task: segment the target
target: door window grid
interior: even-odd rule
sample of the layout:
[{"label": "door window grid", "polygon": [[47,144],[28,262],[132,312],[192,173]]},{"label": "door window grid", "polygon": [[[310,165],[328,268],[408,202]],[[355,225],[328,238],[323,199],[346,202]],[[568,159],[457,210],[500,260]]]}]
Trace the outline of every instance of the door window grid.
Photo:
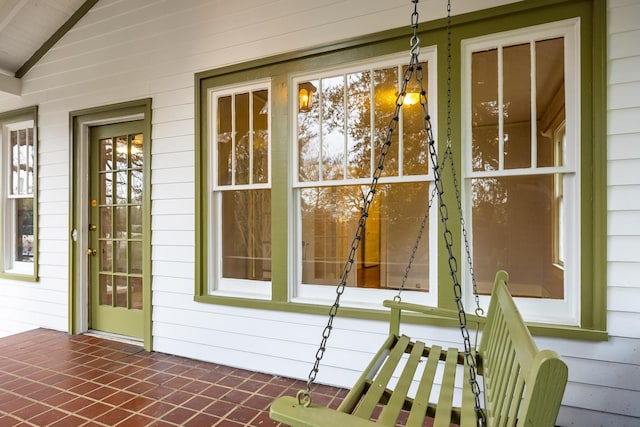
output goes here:
[{"label": "door window grid", "polygon": [[98,174],[100,186],[100,199],[97,207],[100,213],[99,247],[100,261],[99,283],[100,289],[100,304],[131,309],[142,309],[142,249],[143,163],[143,134],[132,134],[100,139],[100,162]]}]

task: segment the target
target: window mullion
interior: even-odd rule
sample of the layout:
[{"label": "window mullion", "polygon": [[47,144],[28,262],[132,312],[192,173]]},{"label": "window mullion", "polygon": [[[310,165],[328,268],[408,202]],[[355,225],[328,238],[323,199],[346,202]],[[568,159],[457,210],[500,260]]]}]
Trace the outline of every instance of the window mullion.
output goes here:
[{"label": "window mullion", "polygon": [[253,91],[249,91],[249,104],[248,109],[249,121],[248,119],[249,125],[248,133],[249,135],[249,146],[248,150],[249,164],[249,169],[248,173],[249,177],[249,184],[253,184],[253,164],[254,158],[253,153],[254,129],[253,120],[254,116],[253,111],[253,106],[254,98]]},{"label": "window mullion", "polygon": [[[403,141],[404,129],[403,122],[404,124],[403,115],[403,109],[401,106],[399,110],[398,133],[398,142],[397,146],[398,150],[398,176],[403,176],[403,163],[404,165],[403,156]],[[398,67],[398,93],[399,93],[403,83],[404,79],[404,75],[403,70],[401,64]]]},{"label": "window mullion", "polygon": [[497,57],[498,63],[497,67],[498,75],[498,142],[498,159],[499,163],[498,170],[504,170],[504,107],[503,103],[504,91],[503,85],[504,83],[503,54],[503,50],[502,46],[498,46],[497,53]]},{"label": "window mullion", "polygon": [[318,182],[324,181],[323,166],[323,147],[324,143],[323,132],[324,112],[323,106],[324,102],[323,89],[323,79],[319,79],[318,98],[319,103],[318,107],[319,113],[318,111],[319,118],[318,122],[319,126],[318,130],[319,144],[318,167]]},{"label": "window mullion", "polygon": [[375,69],[371,68],[369,71],[370,75],[370,79],[371,83],[369,88],[370,92],[370,136],[370,172],[369,177],[373,176],[376,163],[376,139],[375,104]]},{"label": "window mullion", "polygon": [[349,115],[347,99],[348,83],[347,75],[346,72],[343,76],[343,112],[344,112],[343,129],[343,179],[349,179],[348,168],[348,157],[349,153],[348,146],[348,141],[349,137],[348,130],[348,115]]},{"label": "window mullion", "polygon": [[531,167],[536,169],[538,165],[537,152],[538,154],[537,123],[537,88],[536,83],[537,79],[536,56],[536,46],[535,41],[530,41],[530,62],[531,66],[530,73],[531,80],[530,85],[530,98],[531,106],[530,110],[531,120]]}]

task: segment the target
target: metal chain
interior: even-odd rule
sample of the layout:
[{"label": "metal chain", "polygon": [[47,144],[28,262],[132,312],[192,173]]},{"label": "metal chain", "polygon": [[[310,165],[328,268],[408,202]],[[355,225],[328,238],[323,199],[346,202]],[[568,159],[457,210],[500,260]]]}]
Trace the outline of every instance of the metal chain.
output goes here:
[{"label": "metal chain", "polygon": [[369,212],[378,183],[384,169],[384,163],[392,142],[392,137],[398,128],[400,112],[406,92],[407,85],[413,72],[413,64],[419,53],[419,40],[417,36],[418,19],[417,6],[418,0],[411,0],[414,4],[414,12],[411,18],[411,24],[413,28],[413,36],[411,40],[411,63],[404,73],[401,88],[395,102],[394,114],[389,122],[381,149],[377,166],[374,171],[371,184],[367,193],[362,202],[361,213],[356,232],[352,242],[347,261],[344,266],[341,278],[336,290],[336,296],[333,304],[330,308],[328,321],[323,331],[321,341],[315,357],[315,362],[309,373],[305,389],[298,392],[298,402],[308,407],[311,403],[311,387],[315,380],[333,327],[333,323],[339,309],[341,297],[345,290],[348,276],[354,265],[357,250],[361,242]]},{"label": "metal chain", "polygon": [[[359,222],[343,272],[341,279],[337,287],[335,300],[329,311],[329,319],[323,331],[320,345],[316,355],[315,362],[309,374],[305,390],[298,392],[298,402],[308,407],[311,403],[311,387],[316,378],[333,326],[333,322],[340,305],[340,299],[345,289],[348,276],[355,262],[356,253],[361,241],[371,205],[379,180],[384,169],[384,162],[391,146],[392,136],[398,127],[400,112],[408,83],[415,70],[420,87],[420,103],[424,112],[424,127],[427,133],[429,153],[433,170],[435,187],[434,192],[438,198],[440,218],[444,229],[443,234],[448,254],[448,261],[458,313],[460,330],[463,338],[465,359],[469,367],[469,382],[475,397],[475,411],[478,426],[484,426],[486,422],[480,403],[480,390],[477,380],[477,369],[467,325],[466,314],[462,300],[462,288],[458,279],[457,261],[453,251],[453,236],[448,226],[448,209],[444,200],[444,191],[433,134],[423,81],[422,67],[419,61],[419,39],[417,33],[418,23],[417,0],[412,0],[414,11],[410,18],[413,31],[411,42],[411,57],[409,65],[405,71],[400,91],[396,99],[394,115],[389,123],[378,161],[369,190],[363,201]],[[448,67],[448,127],[447,150],[444,154],[453,161],[450,151],[451,122],[450,109],[451,95],[450,90],[450,42],[450,0],[447,5],[448,15],[449,50]],[[425,215],[419,233],[418,242],[426,225],[427,216]],[[416,241],[408,269],[412,263],[418,243]],[[456,192],[460,211],[461,205],[458,188]],[[468,254],[470,260],[468,243],[465,236]]]},{"label": "metal chain", "polygon": [[471,279],[476,306],[475,314],[480,316],[484,315],[484,311],[480,305],[480,301],[477,289],[477,285],[466,224],[463,213],[460,189],[460,185],[458,179],[452,151],[452,95],[452,61],[451,2],[448,0],[447,5],[447,143],[443,163],[443,165],[448,157],[450,162],[457,204],[465,247],[468,268]]}]

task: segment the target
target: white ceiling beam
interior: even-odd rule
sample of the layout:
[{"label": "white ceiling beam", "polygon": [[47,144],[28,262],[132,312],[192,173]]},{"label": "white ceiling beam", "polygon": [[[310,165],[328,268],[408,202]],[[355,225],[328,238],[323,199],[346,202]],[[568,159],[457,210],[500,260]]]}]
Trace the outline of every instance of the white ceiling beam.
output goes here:
[{"label": "white ceiling beam", "polygon": [[22,82],[20,79],[0,73],[0,92],[7,93],[12,95],[21,96]]}]

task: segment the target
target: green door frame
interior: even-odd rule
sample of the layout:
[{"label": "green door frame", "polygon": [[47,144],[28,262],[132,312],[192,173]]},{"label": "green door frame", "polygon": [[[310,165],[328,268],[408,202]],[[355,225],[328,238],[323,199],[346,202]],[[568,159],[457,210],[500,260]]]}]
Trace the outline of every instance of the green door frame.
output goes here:
[{"label": "green door frame", "polygon": [[144,191],[143,202],[145,207],[143,217],[143,296],[144,318],[144,348],[149,351],[153,350],[152,335],[152,318],[151,225],[151,111],[151,98],[74,111],[70,112],[70,142],[69,159],[70,171],[69,194],[69,320],[68,330],[71,335],[89,331],[89,300],[88,296],[89,272],[87,251],[89,247],[88,229],[89,225],[89,190],[88,186],[90,133],[90,127],[139,120],[143,121],[145,140],[143,179]]}]

